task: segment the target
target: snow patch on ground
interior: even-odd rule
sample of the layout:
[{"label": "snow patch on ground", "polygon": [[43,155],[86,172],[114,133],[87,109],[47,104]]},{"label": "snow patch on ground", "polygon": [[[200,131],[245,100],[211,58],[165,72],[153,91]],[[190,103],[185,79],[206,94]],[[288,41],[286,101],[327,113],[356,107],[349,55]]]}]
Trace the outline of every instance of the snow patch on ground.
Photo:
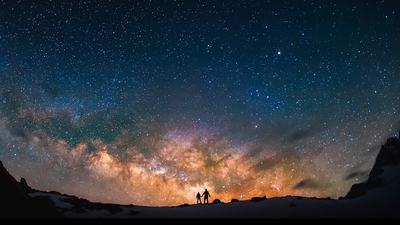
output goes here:
[{"label": "snow patch on ground", "polygon": [[59,199],[64,199],[69,198],[69,197],[56,194],[51,193],[33,192],[35,193],[31,193],[27,194],[31,197],[34,197],[39,196],[46,197],[47,196],[51,201],[55,203],[55,207],[56,207],[59,209],[67,209],[72,210],[70,209],[74,206],[69,203],[61,200]]},{"label": "snow patch on ground", "polygon": [[[399,168],[390,168],[391,173],[384,174],[391,178],[391,182],[382,187],[371,190],[364,196],[358,198],[335,200],[310,198],[293,196],[268,198],[257,202],[250,201],[250,200],[237,202],[181,206],[177,207],[151,207],[127,205],[119,205],[120,211],[112,213],[104,207],[104,209],[96,209],[79,206],[82,210],[76,210],[76,206],[64,201],[71,197],[49,193],[37,192],[29,194],[31,197],[40,196],[46,196],[55,203],[56,208],[67,217],[72,218],[342,218],[389,217],[400,217],[400,195],[397,188],[400,187],[400,179],[393,175],[398,172]],[[389,168],[385,168],[385,172],[389,172]]]}]

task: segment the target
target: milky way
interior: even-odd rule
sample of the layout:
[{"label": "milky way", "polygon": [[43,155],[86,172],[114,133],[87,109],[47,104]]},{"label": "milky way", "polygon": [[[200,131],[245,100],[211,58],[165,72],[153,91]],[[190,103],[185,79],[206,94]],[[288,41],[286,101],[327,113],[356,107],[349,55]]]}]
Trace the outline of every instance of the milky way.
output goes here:
[{"label": "milky way", "polygon": [[276,196],[295,195],[337,198],[346,194],[351,186],[366,179],[380,147],[388,137],[396,136],[400,128],[399,106],[400,40],[398,1],[265,1],[13,1],[0,1],[0,158],[12,175],[18,179],[24,176],[31,187],[42,190],[54,190],[98,202],[159,206],[195,203],[195,193],[208,189],[212,197],[227,202],[233,198],[246,199],[256,196]]}]

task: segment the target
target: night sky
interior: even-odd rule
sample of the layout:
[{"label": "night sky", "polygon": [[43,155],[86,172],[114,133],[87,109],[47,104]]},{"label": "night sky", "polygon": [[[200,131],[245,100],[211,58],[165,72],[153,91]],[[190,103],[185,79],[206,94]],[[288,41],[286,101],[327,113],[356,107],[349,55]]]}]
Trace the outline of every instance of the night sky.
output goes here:
[{"label": "night sky", "polygon": [[212,197],[228,202],[233,198],[243,200],[253,197],[294,195],[338,198],[345,195],[352,185],[366,179],[380,147],[388,138],[396,135],[400,128],[400,34],[399,1],[249,1],[168,1],[83,1],[21,1],[0,1],[0,159],[16,179],[25,178],[31,187],[42,190],[54,190],[98,202],[159,206],[195,203],[195,193],[208,189]]}]

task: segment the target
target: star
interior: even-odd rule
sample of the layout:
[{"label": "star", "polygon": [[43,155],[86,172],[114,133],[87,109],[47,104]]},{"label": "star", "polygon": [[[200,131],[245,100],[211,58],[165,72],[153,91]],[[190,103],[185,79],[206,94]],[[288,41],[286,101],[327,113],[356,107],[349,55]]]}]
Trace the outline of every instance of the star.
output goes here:
[{"label": "star", "polygon": [[[307,4],[286,3],[284,8],[280,1],[262,2],[243,1],[202,4],[190,2],[172,4],[152,1],[138,2],[110,2],[101,5],[96,1],[64,3],[60,1],[12,1],[3,4],[0,56],[0,158],[14,176],[26,178],[33,188],[58,191],[98,202],[160,206],[179,205],[193,200],[193,194],[206,188],[213,192],[212,196],[226,202],[234,198],[269,197],[289,195],[338,198],[344,195],[356,181],[366,179],[359,170],[371,168],[379,147],[389,137],[395,136],[400,128],[398,117],[400,101],[397,95],[399,88],[398,35],[393,29],[400,21],[394,15],[395,3],[381,1],[369,4],[347,1],[335,3]],[[344,179],[354,171],[361,175],[350,179]],[[369,18],[361,17],[368,12]]]}]

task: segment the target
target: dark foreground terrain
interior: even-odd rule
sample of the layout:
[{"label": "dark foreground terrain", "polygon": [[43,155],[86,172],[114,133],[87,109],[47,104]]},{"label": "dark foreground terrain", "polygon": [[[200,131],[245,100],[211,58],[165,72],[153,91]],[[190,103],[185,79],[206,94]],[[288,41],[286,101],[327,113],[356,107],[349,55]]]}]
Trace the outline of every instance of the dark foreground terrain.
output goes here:
[{"label": "dark foreground terrain", "polygon": [[250,200],[244,201],[233,200],[229,203],[223,203],[216,198],[212,204],[204,205],[193,205],[185,204],[175,207],[151,207],[98,203],[94,203],[87,200],[53,191],[49,192],[31,189],[23,177],[19,182],[7,171],[0,160],[0,217],[23,218],[202,218],[206,217],[213,218],[334,218],[363,218],[386,217],[400,217],[400,165],[400,140],[394,137],[388,139],[386,143],[382,145],[374,165],[369,174],[367,181],[353,185],[346,196],[337,200],[329,199],[308,198],[299,196],[291,196],[271,198],[261,197],[255,197]]}]

